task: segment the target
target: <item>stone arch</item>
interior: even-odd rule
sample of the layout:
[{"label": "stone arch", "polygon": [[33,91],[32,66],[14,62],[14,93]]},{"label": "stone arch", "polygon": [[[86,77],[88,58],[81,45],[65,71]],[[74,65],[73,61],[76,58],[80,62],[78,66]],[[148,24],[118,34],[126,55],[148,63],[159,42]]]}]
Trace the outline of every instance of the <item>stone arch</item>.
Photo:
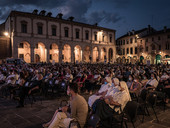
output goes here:
[{"label": "stone arch", "polygon": [[93,49],[93,62],[98,62],[99,60],[99,49],[96,45]]},{"label": "stone arch", "polygon": [[71,46],[67,44],[64,44],[62,52],[62,61],[65,62],[69,62],[70,64],[71,60]]},{"label": "stone arch", "polygon": [[109,48],[108,55],[108,60],[109,62],[113,62],[113,49],[111,48]]},{"label": "stone arch", "polygon": [[80,62],[82,61],[82,50],[80,46],[81,45],[76,45],[74,48],[74,62],[77,62],[75,63]]},{"label": "stone arch", "polygon": [[107,48],[103,47],[100,52],[100,60],[101,62],[105,62],[106,60],[106,56],[107,52],[106,54],[106,49]]},{"label": "stone arch", "polygon": [[30,63],[31,61],[30,52],[31,54],[30,44],[26,41],[24,41],[18,44],[18,58],[22,58],[25,62]]},{"label": "stone arch", "polygon": [[50,53],[50,62],[54,62],[53,61],[56,63],[60,62],[59,61],[59,49],[57,44],[56,43],[52,43],[50,46],[49,55]]},{"label": "stone arch", "polygon": [[119,57],[116,59],[117,63],[121,63],[121,57]]},{"label": "stone arch", "polygon": [[126,59],[123,55],[122,59],[122,63],[126,63]]},{"label": "stone arch", "polygon": [[[40,42],[38,42],[35,46],[34,52],[35,60],[36,63],[42,62],[46,62],[47,56],[47,50],[44,43]],[[38,59],[36,59],[37,56]],[[39,57],[38,58],[38,56],[39,56]]]},{"label": "stone arch", "polygon": [[88,63],[89,62],[91,61],[91,53],[90,46],[86,46],[83,52],[83,58],[84,62]]},{"label": "stone arch", "polygon": [[162,57],[160,54],[157,54],[155,58],[155,62],[156,64],[161,63]]},{"label": "stone arch", "polygon": [[131,57],[129,55],[127,58],[127,63],[130,63],[131,61]]}]

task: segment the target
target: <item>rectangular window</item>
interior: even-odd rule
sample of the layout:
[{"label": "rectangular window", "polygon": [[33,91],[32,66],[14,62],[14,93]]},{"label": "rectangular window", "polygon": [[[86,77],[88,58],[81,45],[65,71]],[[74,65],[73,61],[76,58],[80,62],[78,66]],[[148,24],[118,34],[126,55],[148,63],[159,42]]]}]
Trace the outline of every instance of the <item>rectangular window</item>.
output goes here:
[{"label": "rectangular window", "polygon": [[169,43],[166,43],[166,48],[164,49],[169,50],[170,46],[169,48]]},{"label": "rectangular window", "polygon": [[161,50],[161,45],[159,45],[159,50]]},{"label": "rectangular window", "polygon": [[56,36],[56,28],[52,28],[52,36]]},{"label": "rectangular window", "polygon": [[36,49],[38,49],[38,42],[35,46]]},{"label": "rectangular window", "polygon": [[97,41],[97,34],[95,34],[95,41]]},{"label": "rectangular window", "polygon": [[135,54],[137,54],[137,47],[135,47]]},{"label": "rectangular window", "polygon": [[127,39],[126,44],[129,44],[129,40],[128,41]]},{"label": "rectangular window", "polygon": [[158,36],[158,40],[161,40],[160,37],[161,36]]},{"label": "rectangular window", "polygon": [[19,58],[24,59],[24,54],[19,54]]},{"label": "rectangular window", "polygon": [[102,40],[104,43],[104,34]]},{"label": "rectangular window", "polygon": [[125,45],[125,40],[123,40],[123,45]]},{"label": "rectangular window", "polygon": [[52,60],[52,54],[50,54],[50,60]]},{"label": "rectangular window", "polygon": [[130,38],[130,42],[132,45],[133,41],[133,38]]},{"label": "rectangular window", "polygon": [[79,39],[79,31],[76,31],[76,39]]},{"label": "rectangular window", "polygon": [[137,37],[135,37],[135,43],[137,43]]},{"label": "rectangular window", "polygon": [[131,46],[130,50],[130,54],[133,54],[133,48]]},{"label": "rectangular window", "polygon": [[38,26],[38,34],[42,35],[43,34],[43,30],[42,26]]},{"label": "rectangular window", "polygon": [[21,24],[21,32],[23,33],[27,33],[27,24]]},{"label": "rectangular window", "polygon": [[127,54],[129,54],[129,48],[127,48]]},{"label": "rectangular window", "polygon": [[123,49],[123,55],[125,55],[125,49]]},{"label": "rectangular window", "polygon": [[120,42],[120,45],[122,45],[122,39]]},{"label": "rectangular window", "polygon": [[148,46],[146,46],[146,52],[148,52]]},{"label": "rectangular window", "polygon": [[89,33],[87,31],[85,35],[87,41],[88,39],[89,41]]},{"label": "rectangular window", "polygon": [[20,43],[19,46],[19,48],[24,48],[24,47],[23,43]]},{"label": "rectangular window", "polygon": [[68,37],[68,29],[65,29],[65,37]]},{"label": "rectangular window", "polygon": [[112,36],[110,36],[110,42],[112,42]]}]

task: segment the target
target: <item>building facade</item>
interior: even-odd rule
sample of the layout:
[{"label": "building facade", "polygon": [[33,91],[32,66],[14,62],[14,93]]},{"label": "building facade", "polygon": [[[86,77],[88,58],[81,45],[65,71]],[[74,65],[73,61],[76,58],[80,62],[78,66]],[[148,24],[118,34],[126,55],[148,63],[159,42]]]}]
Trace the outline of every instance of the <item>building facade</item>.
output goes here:
[{"label": "building facade", "polygon": [[51,17],[52,13],[47,13],[43,10],[38,15],[38,10],[34,10],[33,13],[29,13],[14,11],[12,11],[5,22],[5,32],[9,32],[8,38],[10,39],[12,50],[12,58],[22,58],[28,63],[35,62],[33,63],[40,62],[58,62],[56,63],[66,62],[70,63],[79,62],[85,63],[108,62],[113,63],[116,59],[115,36],[115,30],[105,28],[95,25],[91,25],[77,22],[73,21],[74,17],[70,17],[66,20],[62,18],[62,14],[58,14],[57,17]]},{"label": "building facade", "polygon": [[140,61],[147,64],[152,64],[167,63],[167,61],[170,65],[170,29],[167,29],[165,26],[164,29],[155,32],[147,35],[143,37],[139,38],[138,43],[139,46],[141,46],[141,42],[143,42],[143,46],[142,44],[143,49],[142,50],[138,55],[140,57]]},{"label": "building facade", "polygon": [[116,41],[117,58],[117,62],[120,63],[131,63],[133,64],[137,62],[138,61],[140,57],[139,58],[139,53],[140,53],[143,47],[140,47],[138,42],[140,38],[148,34],[154,32],[152,31],[156,31],[149,25],[148,24],[148,28],[146,28],[139,30],[136,31],[134,30],[127,32],[128,33],[118,38]]}]

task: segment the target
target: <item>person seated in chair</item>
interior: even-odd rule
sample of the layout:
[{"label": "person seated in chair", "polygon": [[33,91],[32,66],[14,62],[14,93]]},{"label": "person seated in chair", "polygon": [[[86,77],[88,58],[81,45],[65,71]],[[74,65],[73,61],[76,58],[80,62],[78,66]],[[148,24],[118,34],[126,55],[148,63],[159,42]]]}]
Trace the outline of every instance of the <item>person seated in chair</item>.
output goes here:
[{"label": "person seated in chair", "polygon": [[22,107],[24,107],[24,100],[26,95],[29,95],[35,92],[41,88],[41,85],[43,77],[41,73],[38,73],[36,76],[36,80],[35,80],[30,83],[30,86],[22,88],[19,93],[19,106],[18,104],[17,108]]},{"label": "person seated in chair", "polygon": [[69,124],[69,122],[73,119],[69,118],[68,117],[70,116],[68,112],[67,113],[68,109],[68,103],[66,102],[62,103],[64,102],[61,102],[60,107],[61,108],[57,109],[53,116],[53,118],[48,122],[42,125],[44,128],[48,128],[46,127],[51,128],[68,128]]},{"label": "person seated in chair", "polygon": [[149,89],[153,90],[158,86],[158,84],[157,77],[155,73],[152,73],[151,75],[151,79],[149,80],[148,81],[146,84],[144,88],[148,89],[151,90]]}]

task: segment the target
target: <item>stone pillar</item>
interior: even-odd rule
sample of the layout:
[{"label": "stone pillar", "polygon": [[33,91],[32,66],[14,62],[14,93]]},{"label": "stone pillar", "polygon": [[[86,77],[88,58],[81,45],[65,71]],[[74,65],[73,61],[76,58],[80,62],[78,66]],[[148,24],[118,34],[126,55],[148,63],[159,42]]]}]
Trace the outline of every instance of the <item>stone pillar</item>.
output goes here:
[{"label": "stone pillar", "polygon": [[71,47],[71,63],[74,63],[75,61],[75,56],[74,51],[74,47]]},{"label": "stone pillar", "polygon": [[59,63],[62,63],[63,58],[62,57],[62,46],[59,46]]},{"label": "stone pillar", "polygon": [[98,55],[99,62],[98,60],[99,64],[101,61],[101,48],[99,48]]},{"label": "stone pillar", "polygon": [[15,58],[19,58],[18,53],[18,45],[16,44],[17,45],[13,45],[12,57]]},{"label": "stone pillar", "polygon": [[110,50],[106,49],[106,63],[110,62],[109,61],[109,51]]},{"label": "stone pillar", "polygon": [[34,46],[31,46],[31,63],[34,63]]},{"label": "stone pillar", "polygon": [[47,53],[46,57],[47,55],[46,60],[47,63],[50,62],[50,57],[49,52],[50,50],[48,46],[47,49]]},{"label": "stone pillar", "polygon": [[91,54],[90,52],[91,56],[90,54],[91,58],[90,63],[93,63],[93,47],[91,47]]},{"label": "stone pillar", "polygon": [[83,53],[84,52],[81,48],[81,61],[79,61],[83,63],[84,62]]}]

